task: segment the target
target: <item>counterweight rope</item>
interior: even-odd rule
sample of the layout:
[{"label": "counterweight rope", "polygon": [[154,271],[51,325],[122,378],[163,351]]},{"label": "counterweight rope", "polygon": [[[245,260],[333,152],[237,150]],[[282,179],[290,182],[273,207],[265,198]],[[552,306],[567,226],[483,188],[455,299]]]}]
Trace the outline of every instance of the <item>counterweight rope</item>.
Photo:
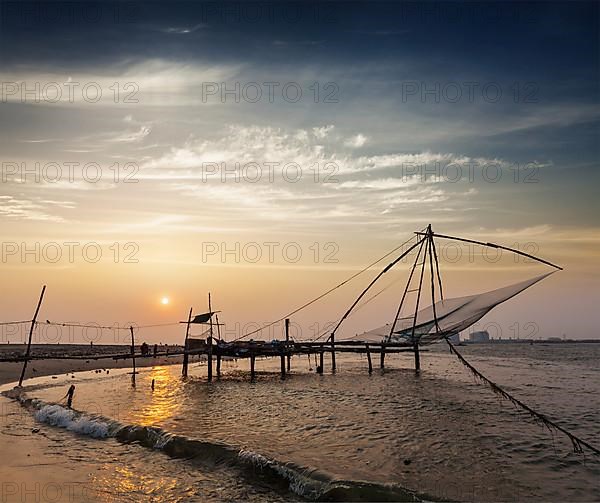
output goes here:
[{"label": "counterweight rope", "polygon": [[446,338],[448,344],[452,353],[454,353],[462,364],[478,379],[486,383],[491,388],[493,392],[508,400],[515,405],[525,410],[536,422],[541,424],[550,430],[553,429],[565,434],[571,442],[575,453],[583,453],[583,447],[585,447],[597,455],[600,455],[600,450],[573,434],[554,422],[544,415],[534,410],[512,395],[498,386],[498,385],[486,377],[469,363],[458,351],[452,343]]}]

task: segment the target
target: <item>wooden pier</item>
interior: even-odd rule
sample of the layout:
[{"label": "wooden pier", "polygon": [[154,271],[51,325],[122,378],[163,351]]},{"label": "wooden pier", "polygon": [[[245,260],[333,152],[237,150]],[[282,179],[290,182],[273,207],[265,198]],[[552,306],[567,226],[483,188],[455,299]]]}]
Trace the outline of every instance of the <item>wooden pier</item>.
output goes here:
[{"label": "wooden pier", "polygon": [[[280,358],[281,364],[281,377],[285,378],[287,373],[291,372],[291,357],[301,355],[319,355],[319,363],[316,370],[318,374],[324,372],[324,355],[329,353],[331,360],[331,371],[335,373],[336,367],[335,353],[351,353],[366,354],[368,361],[368,372],[372,372],[371,354],[380,354],[380,367],[384,369],[385,355],[391,354],[420,351],[411,343],[385,343],[345,341],[328,342],[299,342],[287,340],[259,341],[246,341],[228,342],[217,340],[210,336],[205,339],[188,338],[186,355],[206,355],[208,368],[207,375],[209,382],[213,377],[213,359],[216,359],[216,376],[220,376],[222,358],[249,358],[251,379],[256,377],[256,358]],[[184,358],[184,366],[182,374],[187,375],[188,358]]]}]

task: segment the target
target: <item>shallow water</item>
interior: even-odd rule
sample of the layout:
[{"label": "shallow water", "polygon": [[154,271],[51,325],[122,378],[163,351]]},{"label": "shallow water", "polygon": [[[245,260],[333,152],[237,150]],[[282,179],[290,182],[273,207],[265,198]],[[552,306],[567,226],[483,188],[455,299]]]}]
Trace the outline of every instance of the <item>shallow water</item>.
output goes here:
[{"label": "shallow water", "polygon": [[[88,481],[100,501],[118,500],[131,484],[135,495],[152,501],[195,500],[235,500],[266,501],[305,497],[309,499],[390,499],[411,498],[404,488],[434,499],[505,501],[532,499],[543,501],[600,501],[600,459],[571,453],[571,442],[538,426],[508,403],[500,400],[484,386],[473,381],[462,365],[441,347],[422,355],[423,370],[418,378],[410,368],[413,360],[408,356],[387,356],[385,370],[368,375],[364,357],[338,356],[338,373],[320,376],[310,371],[307,357],[292,359],[292,375],[282,382],[279,375],[279,361],[257,360],[258,380],[249,383],[246,361],[223,363],[223,378],[207,384],[205,364],[193,363],[188,380],[181,380],[179,366],[156,367],[141,371],[133,389],[130,375],[83,373],[72,379],[30,389],[27,396],[44,400],[29,407],[50,439],[55,438],[70,454],[97,459],[106,468]],[[461,352],[482,372],[528,404],[595,445],[600,437],[600,345],[540,345],[504,344],[460,347]],[[50,408],[47,404],[59,402],[71,382],[77,384],[73,407],[84,414],[72,417],[62,408]],[[52,427],[48,423],[70,428],[73,432]]]}]

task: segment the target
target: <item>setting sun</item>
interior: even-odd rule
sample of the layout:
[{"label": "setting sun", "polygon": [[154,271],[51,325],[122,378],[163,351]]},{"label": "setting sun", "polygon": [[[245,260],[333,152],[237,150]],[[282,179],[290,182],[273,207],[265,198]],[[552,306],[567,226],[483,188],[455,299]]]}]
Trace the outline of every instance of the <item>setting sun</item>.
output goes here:
[{"label": "setting sun", "polygon": [[164,305],[168,305],[169,303],[170,302],[168,297],[162,297],[161,300],[161,304]]}]

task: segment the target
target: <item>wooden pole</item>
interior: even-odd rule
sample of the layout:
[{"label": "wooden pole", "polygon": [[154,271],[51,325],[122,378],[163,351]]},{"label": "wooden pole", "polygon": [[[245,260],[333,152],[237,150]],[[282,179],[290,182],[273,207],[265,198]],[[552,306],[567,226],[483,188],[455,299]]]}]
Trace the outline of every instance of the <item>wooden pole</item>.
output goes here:
[{"label": "wooden pole", "polygon": [[217,334],[219,342],[221,339],[220,325],[219,323],[218,314],[214,315],[216,316]]},{"label": "wooden pole", "polygon": [[430,227],[425,233],[421,232],[416,232],[417,235],[429,235],[444,239],[465,242],[484,246],[508,251],[528,258],[550,266],[559,270],[563,270],[563,268],[550,262],[519,250],[488,242],[484,242],[475,240],[462,238],[439,234],[438,233],[432,234]]},{"label": "wooden pole", "polygon": [[210,328],[210,336],[212,340],[213,334],[213,327],[212,316],[211,299],[211,295],[209,291],[208,296],[208,304],[210,316],[209,318]]},{"label": "wooden pole", "polygon": [[332,371],[334,374],[336,370],[336,366],[335,345],[335,334],[332,334],[330,338],[331,342],[331,355]]},{"label": "wooden pole", "polygon": [[208,381],[210,382],[212,381],[213,367],[212,341],[212,336],[207,337],[207,343],[208,347],[207,350],[208,364],[207,368],[208,376]]},{"label": "wooden pole", "polygon": [[[424,251],[423,260],[421,266],[419,285],[417,292],[417,296],[413,320],[411,336],[413,343],[415,359],[415,371],[420,372],[420,360],[418,346],[418,338],[416,334],[416,329],[418,313],[420,302],[424,274],[428,251],[427,246]],[[429,240],[432,234],[431,225],[428,225],[427,230],[427,236],[425,239]]]},{"label": "wooden pole", "polygon": [[72,407],[72,403],[75,389],[75,385],[71,384],[69,388],[67,394],[67,407],[70,408]]},{"label": "wooden pole", "polygon": [[284,352],[282,352],[280,357],[281,363],[281,378],[284,379],[285,379],[286,371],[286,361]]},{"label": "wooden pole", "polygon": [[371,374],[373,369],[372,366],[371,354],[370,351],[369,345],[367,342],[366,347],[366,351],[368,363],[368,370],[369,374]]},{"label": "wooden pole", "polygon": [[[286,343],[289,344],[289,331],[290,319],[286,317],[285,322],[285,333]],[[287,370],[288,374],[290,372],[291,364],[291,356],[289,353],[289,347],[287,350],[288,353],[287,358]]]},{"label": "wooden pole", "polygon": [[188,367],[189,357],[188,353],[189,347],[188,349],[189,342],[188,342],[191,320],[192,312],[193,308],[191,307],[189,312],[187,324],[186,328],[186,332],[184,344],[184,350],[182,370],[182,376],[187,378],[188,372]]},{"label": "wooden pole", "polygon": [[251,376],[251,380],[254,380],[255,378],[255,355],[252,353],[250,357],[250,364]]},{"label": "wooden pole", "polygon": [[133,327],[131,326],[130,325],[131,341],[131,352],[133,369],[132,376],[132,386],[135,387],[136,381],[135,375],[136,375],[135,351],[135,343]]},{"label": "wooden pole", "polygon": [[321,345],[319,356],[319,362],[318,373],[323,374],[324,366],[324,354],[323,345]]},{"label": "wooden pole", "polygon": [[409,254],[412,250],[424,242],[425,237],[411,246],[404,252],[390,263],[383,269],[377,275],[361,293],[342,317],[332,331],[333,336],[337,331],[343,322],[350,314],[363,297],[380,278],[384,274],[394,267],[400,260]]},{"label": "wooden pole", "polygon": [[419,346],[417,341],[415,339],[414,346],[415,368],[415,371],[420,371],[420,361]]},{"label": "wooden pole", "polygon": [[401,312],[406,298],[409,291],[413,276],[421,255],[425,241],[424,239],[421,245],[419,248],[409,276],[394,319],[391,325],[390,331],[387,340],[388,342],[392,340],[395,328],[397,323],[400,318]]},{"label": "wooden pole", "polygon": [[27,348],[26,350],[24,362],[19,381],[19,387],[21,386],[24,379],[28,361],[30,355],[30,351],[33,331],[35,326],[37,316],[39,312],[45,292],[46,286],[44,285],[42,289],[40,297],[33,317],[30,329]]},{"label": "wooden pole", "polygon": [[386,350],[385,349],[385,344],[382,344],[381,346],[380,359],[380,368],[383,369],[384,367]]},{"label": "wooden pole", "polygon": [[222,377],[221,376],[221,355],[219,350],[217,348],[216,361],[216,373],[218,378]]},{"label": "wooden pole", "polygon": [[210,334],[207,339],[208,345],[208,381],[211,382],[212,380],[212,375],[213,371],[212,364],[212,353],[213,331],[212,315],[211,300],[211,295],[209,291],[208,296],[208,304],[210,316],[209,318],[210,328]]}]

